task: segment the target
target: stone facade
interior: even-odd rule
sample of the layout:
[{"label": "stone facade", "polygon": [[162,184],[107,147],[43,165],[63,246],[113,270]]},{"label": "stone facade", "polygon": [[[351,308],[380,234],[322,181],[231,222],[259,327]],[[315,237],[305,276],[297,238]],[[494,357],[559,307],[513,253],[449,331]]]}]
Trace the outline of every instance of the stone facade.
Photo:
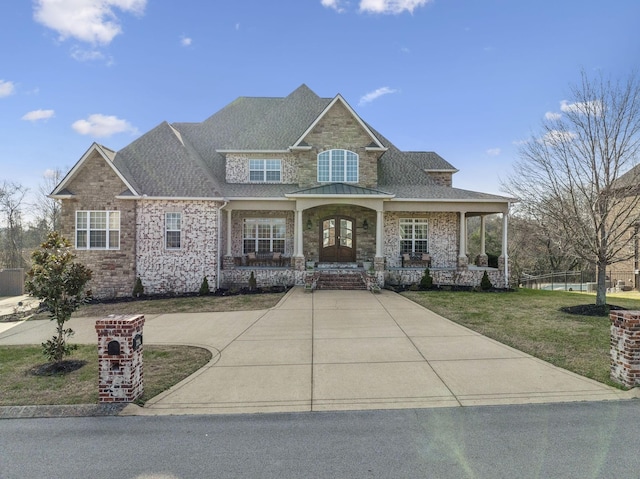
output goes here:
[{"label": "stone facade", "polygon": [[432,261],[432,267],[449,268],[456,267],[457,262],[459,235],[459,215],[450,211],[441,213],[435,212],[428,213],[416,212],[385,212],[384,217],[384,254],[387,259],[387,267],[401,267],[400,240],[400,218],[423,218],[428,220],[428,246]]},{"label": "stone facade", "polygon": [[434,179],[437,184],[443,186],[452,187],[452,173],[432,172],[427,172],[432,179]]},{"label": "stone facade", "polygon": [[[444,270],[430,269],[430,274],[433,279],[433,284],[439,286],[452,286],[479,287],[485,269],[450,269]],[[392,285],[410,285],[419,283],[423,275],[425,270],[420,268],[398,268],[385,271],[384,278],[385,284]],[[486,269],[489,278],[493,286],[497,288],[505,288],[505,277],[503,271],[492,268]]]},{"label": "stone facade", "polygon": [[74,195],[72,199],[62,199],[61,226],[61,234],[75,246],[76,211],[120,211],[120,249],[104,250],[94,250],[78,249],[74,250],[77,260],[93,271],[93,278],[88,285],[94,296],[114,298],[131,295],[135,279],[136,261],[135,257],[136,241],[136,201],[115,198],[126,190],[126,186],[102,156],[95,152],[85,161],[85,167],[79,171],[66,188]]},{"label": "stone facade", "polygon": [[[205,275],[210,285],[216,285],[219,256],[218,257],[218,219],[222,203],[211,201],[194,201],[140,200],[138,208],[137,233],[137,273],[141,280],[146,294],[183,293],[197,292]],[[178,212],[182,214],[181,248],[177,249],[165,249],[165,213]]]},{"label": "stone facade", "polygon": [[300,153],[298,165],[298,182],[301,188],[313,187],[319,185],[317,181],[317,155],[324,151],[332,149],[344,149],[352,151],[359,155],[359,177],[358,186],[373,188],[377,188],[377,162],[382,152],[372,152],[366,151],[366,147],[372,142],[371,138],[343,104],[337,102],[321,119],[304,139],[306,143],[312,146],[311,150]]}]

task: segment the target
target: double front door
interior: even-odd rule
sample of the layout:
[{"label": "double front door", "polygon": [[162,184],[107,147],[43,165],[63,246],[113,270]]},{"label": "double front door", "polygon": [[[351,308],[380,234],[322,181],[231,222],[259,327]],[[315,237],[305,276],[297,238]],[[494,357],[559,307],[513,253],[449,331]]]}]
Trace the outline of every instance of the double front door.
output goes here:
[{"label": "double front door", "polygon": [[322,220],[320,224],[320,251],[319,256],[321,262],[354,262],[356,257],[355,252],[355,242],[356,238],[355,221],[353,218],[342,216],[332,216]]}]

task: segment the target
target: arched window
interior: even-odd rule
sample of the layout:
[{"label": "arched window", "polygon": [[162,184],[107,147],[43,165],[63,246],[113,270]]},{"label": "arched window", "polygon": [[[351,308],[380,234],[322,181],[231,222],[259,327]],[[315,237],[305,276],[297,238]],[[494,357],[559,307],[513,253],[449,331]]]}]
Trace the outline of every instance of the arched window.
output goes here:
[{"label": "arched window", "polygon": [[317,172],[318,182],[358,182],[358,166],[359,158],[357,154],[351,151],[338,149],[324,151],[318,155]]}]

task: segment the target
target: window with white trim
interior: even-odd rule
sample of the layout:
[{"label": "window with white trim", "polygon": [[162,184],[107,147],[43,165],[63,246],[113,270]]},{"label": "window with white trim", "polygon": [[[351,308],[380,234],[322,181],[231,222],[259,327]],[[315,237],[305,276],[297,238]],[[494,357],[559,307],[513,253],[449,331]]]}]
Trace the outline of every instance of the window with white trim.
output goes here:
[{"label": "window with white trim", "polygon": [[358,182],[358,170],[359,158],[357,154],[349,150],[336,149],[324,151],[317,156],[317,174],[318,182]]},{"label": "window with white trim", "polygon": [[409,218],[407,219],[400,219],[400,236],[401,254],[410,253],[429,253],[428,242],[428,220],[424,219],[415,219]]},{"label": "window with white trim", "polygon": [[284,218],[245,218],[243,228],[243,250],[244,254],[255,252],[261,253],[276,252],[285,253],[285,244],[286,224]]},{"label": "window with white trim", "polygon": [[249,180],[252,182],[281,182],[281,159],[249,159]]},{"label": "window with white trim", "polygon": [[166,249],[181,249],[181,213],[177,212],[165,213],[165,245]]},{"label": "window with white trim", "polygon": [[120,249],[120,211],[76,211],[76,249]]}]

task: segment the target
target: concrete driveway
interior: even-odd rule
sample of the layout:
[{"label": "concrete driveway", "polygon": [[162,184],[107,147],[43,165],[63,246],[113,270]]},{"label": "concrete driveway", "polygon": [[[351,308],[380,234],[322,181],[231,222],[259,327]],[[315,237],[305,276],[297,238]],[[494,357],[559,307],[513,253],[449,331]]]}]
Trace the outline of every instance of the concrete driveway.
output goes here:
[{"label": "concrete driveway", "polygon": [[[215,353],[212,361],[192,376],[148,402],[143,409],[130,404],[124,412],[131,414],[190,414],[280,412],[439,407],[620,399],[629,397],[626,393],[556,367],[462,327],[388,290],[378,294],[360,291],[316,291],[312,295],[294,287],[272,310],[220,313],[170,314],[147,316],[144,330],[145,344],[187,344],[205,347]],[[40,343],[53,333],[53,324],[47,321],[25,322],[0,334],[0,344]],[[74,342],[95,343],[94,320],[77,318],[69,323],[76,332]]]}]

